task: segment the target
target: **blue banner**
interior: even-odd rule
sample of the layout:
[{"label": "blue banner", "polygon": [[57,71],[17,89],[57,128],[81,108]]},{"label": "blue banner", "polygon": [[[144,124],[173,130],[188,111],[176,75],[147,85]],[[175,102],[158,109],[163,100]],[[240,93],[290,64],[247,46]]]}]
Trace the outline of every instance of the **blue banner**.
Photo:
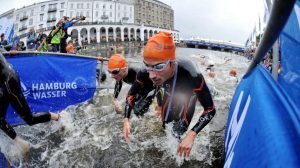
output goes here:
[{"label": "blue banner", "polygon": [[248,76],[243,79],[237,88],[231,103],[227,126],[225,141],[225,149],[226,157],[224,167],[238,168],[243,167],[243,168],[247,167],[251,168],[256,167],[286,167],[290,168],[299,167],[300,163],[300,157],[299,153],[300,149],[300,112],[285,92],[271,76],[265,68],[259,65]]},{"label": "blue banner", "polygon": [[[20,77],[22,90],[32,112],[55,112],[63,110],[68,106],[80,103],[92,98],[96,87],[96,68],[97,60],[95,59],[79,57],[73,57],[48,53],[46,54],[40,53],[42,54],[19,54],[13,57],[6,57],[8,62],[12,64],[14,68],[18,73]],[[24,122],[13,111],[11,107],[7,115],[7,121],[11,124],[20,124]]]},{"label": "blue banner", "polygon": [[285,26],[282,32],[280,37],[281,51],[281,70],[278,80],[281,85],[289,95],[295,104],[300,105],[300,67],[300,59],[299,55],[300,51],[300,1],[298,0],[294,7],[294,9],[289,18],[288,22]]}]

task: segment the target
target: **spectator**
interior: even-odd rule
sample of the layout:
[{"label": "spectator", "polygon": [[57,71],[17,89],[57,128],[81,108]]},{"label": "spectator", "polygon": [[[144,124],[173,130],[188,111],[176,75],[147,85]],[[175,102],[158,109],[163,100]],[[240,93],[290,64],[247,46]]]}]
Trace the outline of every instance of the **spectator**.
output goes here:
[{"label": "spectator", "polygon": [[271,73],[272,71],[272,64],[270,63],[270,59],[271,58],[267,57],[263,60],[263,63],[266,69]]},{"label": "spectator", "polygon": [[40,38],[39,43],[38,41],[39,47],[36,49],[39,51],[44,52],[48,51],[48,45],[46,41],[46,35],[41,35]]},{"label": "spectator", "polygon": [[50,34],[51,41],[50,41],[52,49],[50,50],[53,52],[58,52],[59,50],[60,45],[62,36],[63,35],[62,26],[63,22],[60,20],[56,25],[54,30],[53,28]]},{"label": "spectator", "polygon": [[44,34],[45,30],[44,28],[41,28],[37,37],[37,38],[36,42],[37,40],[36,47],[37,51],[40,45],[41,39],[42,37],[46,37],[46,34]]},{"label": "spectator", "polygon": [[19,51],[25,51],[26,50],[25,43],[22,41],[20,41],[17,45],[17,46],[16,50]]},{"label": "spectator", "polygon": [[2,32],[1,37],[0,45],[4,47],[4,46],[8,45],[8,43],[6,39],[5,38],[5,34],[3,33]]},{"label": "spectator", "polygon": [[36,33],[33,27],[32,27],[29,32],[27,36],[27,43],[26,41],[27,45],[27,48],[31,50],[34,49],[35,49],[37,37],[36,38]]},{"label": "spectator", "polygon": [[67,39],[69,36],[67,32],[68,28],[72,26],[76,23],[80,21],[85,20],[85,17],[81,17],[76,19],[74,18],[70,20],[69,21],[69,17],[65,16],[60,20],[63,22],[62,26],[63,30],[62,28],[63,33],[61,38],[60,47],[60,52],[63,53],[67,53],[66,46],[67,48]]},{"label": "spectator", "polygon": [[74,45],[72,40],[70,40],[69,39],[68,44],[66,48],[67,53],[74,54],[75,53],[74,50]]}]

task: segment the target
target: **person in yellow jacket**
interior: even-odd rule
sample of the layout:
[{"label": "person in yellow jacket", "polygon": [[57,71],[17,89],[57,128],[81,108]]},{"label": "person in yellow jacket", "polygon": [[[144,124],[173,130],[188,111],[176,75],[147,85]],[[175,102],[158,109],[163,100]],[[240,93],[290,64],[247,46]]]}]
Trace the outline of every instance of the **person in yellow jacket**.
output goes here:
[{"label": "person in yellow jacket", "polygon": [[55,28],[50,34],[52,38],[51,39],[51,47],[52,47],[51,51],[53,52],[57,52],[59,51],[59,47],[61,42],[61,38],[65,35],[63,35],[64,31],[63,33],[62,28],[63,22],[61,21],[59,21],[56,26]]}]

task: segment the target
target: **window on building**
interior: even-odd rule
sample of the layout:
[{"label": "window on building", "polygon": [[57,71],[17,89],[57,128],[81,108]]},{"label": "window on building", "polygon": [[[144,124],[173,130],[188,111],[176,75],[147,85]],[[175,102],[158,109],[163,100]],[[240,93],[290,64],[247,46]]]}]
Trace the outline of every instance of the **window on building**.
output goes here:
[{"label": "window on building", "polygon": [[98,9],[99,8],[99,4],[96,4],[96,8]]},{"label": "window on building", "polygon": [[81,6],[82,10],[84,8],[84,4],[82,2]]},{"label": "window on building", "polygon": [[44,11],[45,7],[45,5],[42,5],[41,7],[41,11]]},{"label": "window on building", "polygon": [[40,14],[40,21],[43,21],[44,14]]},{"label": "window on building", "polygon": [[110,5],[110,9],[112,9],[112,5]]},{"label": "window on building", "polygon": [[130,7],[130,11],[132,11],[132,7]]},{"label": "window on building", "polygon": [[118,10],[120,10],[120,5],[118,5]]},{"label": "window on building", "polygon": [[104,10],[106,7],[104,3],[103,8]]},{"label": "window on building", "polygon": [[70,18],[74,17],[73,16],[73,11],[71,11],[70,14]]},{"label": "window on building", "polygon": [[72,10],[74,8],[74,4],[72,3],[70,7]]},{"label": "window on building", "polygon": [[61,19],[64,15],[64,11],[60,11],[60,17]]},{"label": "window on building", "polygon": [[65,2],[61,3],[61,8],[64,8],[65,3],[63,3]]},{"label": "window on building", "polygon": [[81,18],[83,16],[83,12],[81,12],[80,14]]},{"label": "window on building", "polygon": [[29,21],[29,25],[33,25],[33,19],[30,19]]},{"label": "window on building", "polygon": [[120,18],[120,13],[118,13],[118,17]]},{"label": "window on building", "polygon": [[34,10],[31,10],[30,15],[31,16],[33,16],[34,12]]},{"label": "window on building", "polygon": [[98,17],[98,10],[96,13],[96,17]]},{"label": "window on building", "polygon": [[106,16],[106,12],[103,12],[103,16]]},{"label": "window on building", "polygon": [[87,11],[86,16],[87,17],[89,17],[89,11]]},{"label": "window on building", "polygon": [[110,17],[112,17],[112,12],[110,12]]},{"label": "window on building", "polygon": [[19,19],[19,14],[17,14],[16,17],[16,21],[20,20]]},{"label": "window on building", "polygon": [[80,4],[78,2],[77,7],[77,9],[80,9]]},{"label": "window on building", "polygon": [[77,12],[76,15],[76,17],[79,17],[79,12]]},{"label": "window on building", "polygon": [[90,4],[88,2],[87,6],[88,10],[90,8]]}]

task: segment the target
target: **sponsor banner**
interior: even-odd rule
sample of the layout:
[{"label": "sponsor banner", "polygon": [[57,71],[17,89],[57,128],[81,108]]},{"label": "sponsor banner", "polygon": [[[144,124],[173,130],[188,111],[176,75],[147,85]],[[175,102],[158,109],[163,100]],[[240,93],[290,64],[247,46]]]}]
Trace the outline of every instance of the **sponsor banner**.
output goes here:
[{"label": "sponsor banner", "polygon": [[[17,71],[20,77],[22,90],[32,112],[55,112],[63,110],[68,106],[80,103],[92,98],[96,87],[96,67],[97,61],[96,59],[77,57],[70,57],[61,55],[49,54],[19,54],[14,57],[6,57],[8,62],[12,64],[13,68]],[[20,124],[24,122],[17,116],[10,106],[10,109],[6,118],[10,124]]]},{"label": "sponsor banner", "polygon": [[234,94],[230,108],[225,139],[225,163],[224,167],[238,168],[243,167],[247,167],[251,168],[256,167],[299,167],[300,163],[300,157],[299,153],[300,145],[300,115],[299,110],[289,98],[284,90],[283,90],[262,65],[258,65],[250,74],[241,81]]},{"label": "sponsor banner", "polygon": [[298,0],[294,7],[294,9],[291,14],[288,21],[283,30],[280,36],[281,64],[281,69],[278,80],[281,85],[289,95],[294,103],[300,105],[300,91],[299,93],[300,87],[300,59],[299,55],[300,51],[300,1]]}]

